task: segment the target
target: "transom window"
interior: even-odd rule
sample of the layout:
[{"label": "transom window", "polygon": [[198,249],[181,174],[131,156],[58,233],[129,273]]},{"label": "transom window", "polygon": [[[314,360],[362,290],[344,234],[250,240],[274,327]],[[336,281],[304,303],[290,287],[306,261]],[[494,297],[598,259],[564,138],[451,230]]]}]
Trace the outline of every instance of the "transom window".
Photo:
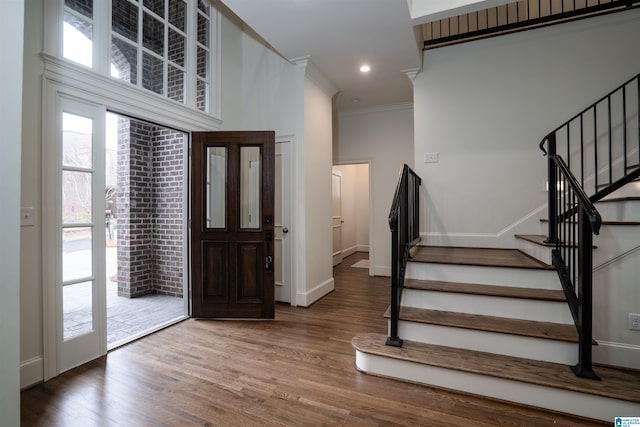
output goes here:
[{"label": "transom window", "polygon": [[[106,74],[204,112],[210,112],[211,101],[213,12],[207,0],[109,0],[105,2],[90,0],[64,0],[64,12],[62,54],[66,58],[91,68],[102,74]],[[97,58],[105,57],[108,52],[109,65],[103,70],[96,66]]]}]

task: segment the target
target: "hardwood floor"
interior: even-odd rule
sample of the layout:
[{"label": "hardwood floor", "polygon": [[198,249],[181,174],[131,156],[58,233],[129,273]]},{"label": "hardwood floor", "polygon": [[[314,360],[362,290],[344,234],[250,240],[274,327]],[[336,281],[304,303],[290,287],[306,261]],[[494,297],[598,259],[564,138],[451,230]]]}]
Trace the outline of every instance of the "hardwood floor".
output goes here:
[{"label": "hardwood floor", "polygon": [[21,406],[23,426],[166,426],[215,425],[233,426],[280,425],[375,425],[474,426],[515,425],[530,426],[582,426],[597,425],[585,420],[483,398],[366,375],[354,369],[355,353],[351,343],[354,336],[363,333],[386,333],[386,322],[383,316],[389,300],[389,278],[370,278],[366,269],[349,267],[367,254],[357,254],[346,259],[335,270],[336,290],[309,308],[297,308],[278,304],[275,321],[200,321],[191,319],[120,348],[101,358],[23,392]]}]

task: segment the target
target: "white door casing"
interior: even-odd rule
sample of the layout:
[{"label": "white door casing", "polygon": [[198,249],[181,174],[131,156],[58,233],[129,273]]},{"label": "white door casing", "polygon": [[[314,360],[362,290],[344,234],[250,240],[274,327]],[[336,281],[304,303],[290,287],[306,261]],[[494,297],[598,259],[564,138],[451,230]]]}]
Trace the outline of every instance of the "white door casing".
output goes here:
[{"label": "white door casing", "polygon": [[332,172],[332,221],[333,243],[333,266],[339,265],[342,261],[342,222],[343,224],[342,215],[342,173],[339,171],[334,169]]},{"label": "white door casing", "polygon": [[275,175],[275,237],[274,241],[275,273],[275,297],[276,301],[291,303],[294,301],[294,292],[291,279],[291,245],[292,228],[291,205],[291,140],[278,138],[276,144]]}]

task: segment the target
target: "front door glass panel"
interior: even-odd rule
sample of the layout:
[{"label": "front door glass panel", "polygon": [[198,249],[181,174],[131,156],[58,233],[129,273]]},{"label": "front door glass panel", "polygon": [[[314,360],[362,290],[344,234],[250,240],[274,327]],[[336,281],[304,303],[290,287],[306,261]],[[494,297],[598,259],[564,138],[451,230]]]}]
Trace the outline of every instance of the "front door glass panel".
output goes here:
[{"label": "front door glass panel", "polygon": [[207,147],[206,151],[207,161],[206,192],[206,228],[225,228],[226,224],[226,208],[227,166],[227,152],[226,147]]},{"label": "front door glass panel", "polygon": [[240,150],[240,227],[246,229],[260,229],[260,224],[261,170],[260,160],[261,156],[260,147],[254,146],[242,146]]}]

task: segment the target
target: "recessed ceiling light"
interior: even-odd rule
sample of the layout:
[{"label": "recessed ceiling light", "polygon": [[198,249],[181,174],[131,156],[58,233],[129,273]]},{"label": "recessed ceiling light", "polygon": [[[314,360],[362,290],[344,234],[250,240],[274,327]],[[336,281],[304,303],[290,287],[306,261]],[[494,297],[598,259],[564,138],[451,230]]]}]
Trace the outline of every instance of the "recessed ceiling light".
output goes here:
[{"label": "recessed ceiling light", "polygon": [[351,101],[353,103],[358,103],[362,100],[359,98],[352,98]]},{"label": "recessed ceiling light", "polygon": [[370,67],[370,66],[365,64],[360,67],[360,71],[364,73],[365,73],[369,72],[371,68]]}]

